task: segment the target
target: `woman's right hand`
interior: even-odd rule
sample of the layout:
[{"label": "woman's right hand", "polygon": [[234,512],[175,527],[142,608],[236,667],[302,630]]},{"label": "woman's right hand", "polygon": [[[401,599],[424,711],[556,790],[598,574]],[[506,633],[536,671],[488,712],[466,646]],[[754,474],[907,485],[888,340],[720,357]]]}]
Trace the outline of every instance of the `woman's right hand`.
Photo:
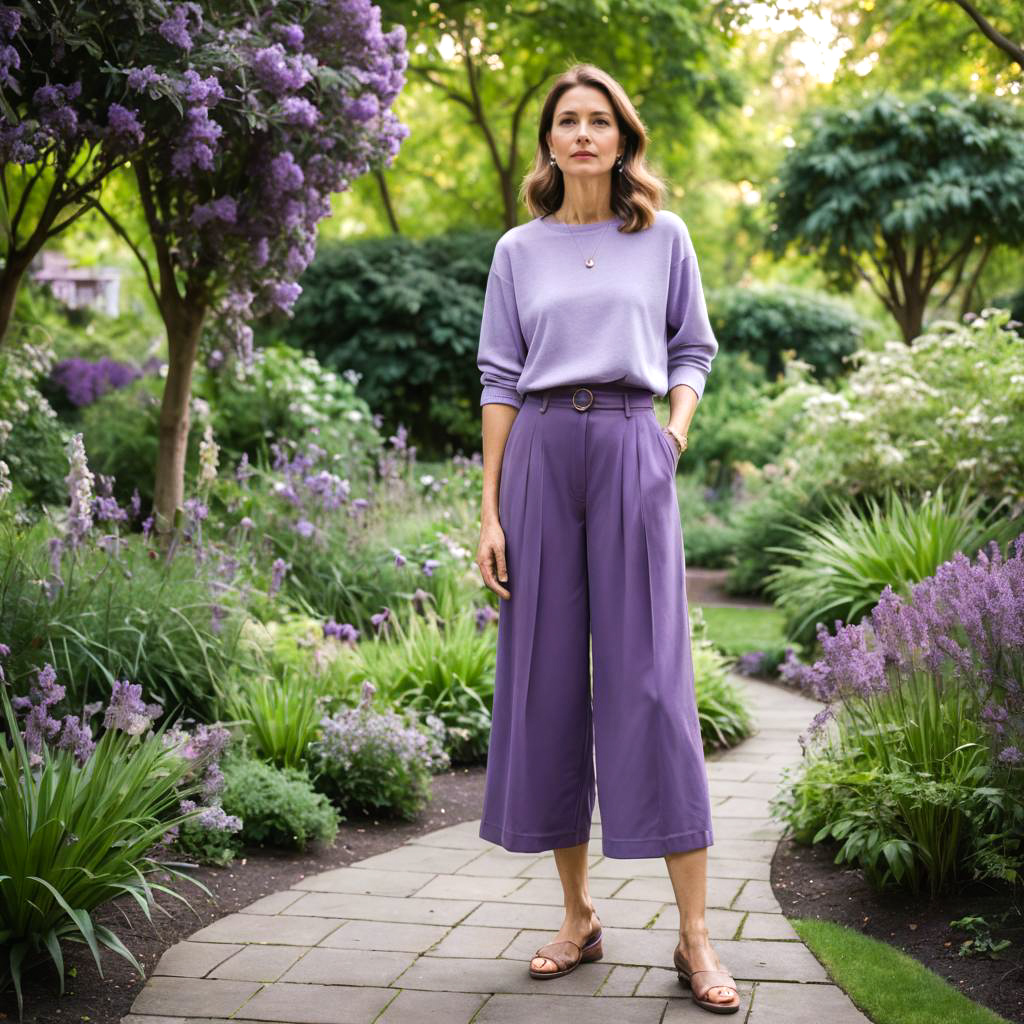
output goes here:
[{"label": "woman's right hand", "polygon": [[505,535],[499,522],[495,519],[482,522],[480,538],[476,561],[486,586],[501,597],[507,600],[511,598],[510,591],[501,585],[508,580],[505,556]]}]

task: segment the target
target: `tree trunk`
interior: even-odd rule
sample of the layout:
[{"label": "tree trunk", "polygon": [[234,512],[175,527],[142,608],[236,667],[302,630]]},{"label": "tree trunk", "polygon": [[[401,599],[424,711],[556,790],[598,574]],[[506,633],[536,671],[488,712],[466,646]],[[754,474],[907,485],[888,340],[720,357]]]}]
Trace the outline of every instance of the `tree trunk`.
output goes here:
[{"label": "tree trunk", "polygon": [[1,348],[7,335],[14,310],[17,296],[23,276],[31,262],[32,257],[16,251],[8,254],[4,268],[0,273],[0,346]]},{"label": "tree trunk", "polygon": [[193,369],[197,355],[206,306],[187,299],[172,303],[173,308],[164,312],[168,343],[168,370],[164,388],[159,421],[159,436],[154,495],[154,528],[160,535],[173,531],[177,510],[183,510],[185,465],[190,424],[190,403]]}]

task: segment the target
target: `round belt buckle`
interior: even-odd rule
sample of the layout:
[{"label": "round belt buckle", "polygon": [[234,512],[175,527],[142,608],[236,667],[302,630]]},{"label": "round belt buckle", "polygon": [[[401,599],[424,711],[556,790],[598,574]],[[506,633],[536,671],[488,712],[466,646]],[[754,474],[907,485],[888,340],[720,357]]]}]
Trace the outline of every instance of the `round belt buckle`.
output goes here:
[{"label": "round belt buckle", "polygon": [[[589,388],[583,387],[576,389],[572,396],[572,405],[579,411],[586,411],[592,404],[594,400],[593,392]],[[577,395],[582,391],[586,391],[588,398],[586,404],[581,406],[577,404]]]}]

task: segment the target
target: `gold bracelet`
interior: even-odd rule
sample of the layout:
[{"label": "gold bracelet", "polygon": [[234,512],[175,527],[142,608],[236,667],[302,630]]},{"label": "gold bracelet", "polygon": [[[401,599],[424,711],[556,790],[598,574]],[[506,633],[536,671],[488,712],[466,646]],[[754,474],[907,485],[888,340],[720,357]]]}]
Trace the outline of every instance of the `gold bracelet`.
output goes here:
[{"label": "gold bracelet", "polygon": [[680,455],[687,449],[688,443],[688,439],[687,435],[681,433],[671,426],[667,425],[662,429],[671,435],[676,442]]}]

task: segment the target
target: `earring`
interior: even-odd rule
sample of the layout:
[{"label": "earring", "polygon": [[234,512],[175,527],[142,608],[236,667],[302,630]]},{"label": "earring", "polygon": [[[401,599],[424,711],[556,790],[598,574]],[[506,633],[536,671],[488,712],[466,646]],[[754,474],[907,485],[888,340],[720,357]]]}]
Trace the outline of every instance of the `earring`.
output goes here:
[{"label": "earring", "polygon": [[556,160],[552,152],[549,156],[549,163],[553,168],[556,164]]},{"label": "earring", "polygon": [[620,154],[617,161],[616,166],[617,170],[621,171],[623,166],[623,162],[624,154]]}]

